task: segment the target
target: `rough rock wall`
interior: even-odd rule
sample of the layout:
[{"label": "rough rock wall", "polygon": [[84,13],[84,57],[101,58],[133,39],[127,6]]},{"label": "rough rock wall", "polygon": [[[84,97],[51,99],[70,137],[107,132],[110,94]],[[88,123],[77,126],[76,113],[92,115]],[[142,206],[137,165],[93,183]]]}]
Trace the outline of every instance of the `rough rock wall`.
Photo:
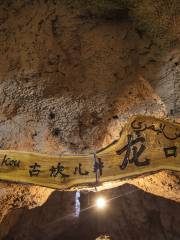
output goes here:
[{"label": "rough rock wall", "polygon": [[[56,153],[68,150],[77,151],[87,151],[104,146],[119,136],[119,131],[128,117],[134,114],[149,114],[164,117],[171,112],[177,112],[178,106],[174,105],[178,103],[179,94],[178,90],[174,93],[175,80],[171,81],[178,68],[179,56],[175,53],[165,52],[168,56],[164,60],[164,54],[145,34],[141,35],[134,26],[132,20],[127,16],[122,19],[100,19],[86,16],[82,9],[78,8],[71,3],[67,3],[63,1],[20,1],[1,1],[1,10],[0,67],[0,93],[1,112],[0,117],[1,147],[35,151]],[[168,97],[165,89],[170,89]],[[167,75],[169,70],[173,73]]]},{"label": "rough rock wall", "polygon": [[[20,240],[24,239],[31,240],[45,239],[50,240],[63,239],[68,240],[81,239],[94,240],[103,235],[109,236],[108,239],[119,240],[133,240],[137,239],[142,240],[152,240],[156,239],[161,240],[178,240],[180,237],[179,220],[180,222],[180,204],[171,200],[148,193],[132,185],[127,184],[117,188],[100,192],[108,200],[106,209],[98,209],[92,206],[100,193],[81,194],[81,206],[83,210],[78,218],[73,217],[73,211],[71,203],[73,206],[72,193],[65,194],[58,192],[54,192],[44,204],[40,207],[29,210],[27,209],[16,209],[6,216],[0,228],[0,230],[4,227],[9,225],[8,223],[14,222],[8,232],[4,239],[16,239]],[[62,201],[64,202],[63,206],[59,203]],[[98,238],[103,240],[108,238]]]},{"label": "rough rock wall", "polygon": [[[16,208],[6,215],[3,220],[0,226],[0,239],[41,239],[45,239],[52,238],[56,232],[61,233],[66,229],[72,228],[74,223],[76,225],[77,219],[75,216],[75,200],[73,192],[67,192],[65,193],[57,191],[51,194],[51,195],[42,207],[34,208],[31,209],[32,217],[29,216],[27,220],[23,217],[31,211],[27,208]],[[15,225],[21,220],[22,220],[24,226],[20,227]],[[17,231],[17,237],[15,232],[10,236],[9,234],[14,227]],[[41,232],[46,234],[42,238]],[[52,231],[48,231],[49,228]]]}]

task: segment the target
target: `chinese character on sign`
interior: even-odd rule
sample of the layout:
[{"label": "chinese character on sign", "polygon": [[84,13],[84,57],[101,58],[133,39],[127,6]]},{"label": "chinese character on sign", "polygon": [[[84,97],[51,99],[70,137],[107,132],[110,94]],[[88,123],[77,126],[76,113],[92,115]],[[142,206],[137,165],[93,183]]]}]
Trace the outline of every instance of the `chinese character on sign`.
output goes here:
[{"label": "chinese character on sign", "polygon": [[76,175],[78,173],[81,175],[87,175],[90,173],[88,171],[84,171],[83,173],[82,169],[82,165],[80,162],[78,167],[75,167],[74,174]]},{"label": "chinese character on sign", "polygon": [[60,162],[59,164],[58,162],[57,167],[52,166],[50,170],[48,171],[52,172],[50,174],[51,177],[57,177],[58,174],[64,179],[70,176],[68,175],[64,173],[63,174],[64,169],[64,165],[63,167]]},{"label": "chinese character on sign", "polygon": [[42,167],[38,164],[36,163],[33,165],[29,166],[30,168],[29,173],[31,177],[34,176],[38,176],[40,172],[39,168]]},{"label": "chinese character on sign", "polygon": [[[121,149],[115,152],[119,155],[120,155],[124,152],[125,152],[125,156],[123,161],[121,165],[120,164],[120,169],[123,170],[127,167],[128,163],[133,163],[137,166],[145,166],[150,164],[150,160],[148,159],[146,159],[143,161],[142,162],[140,161],[139,160],[140,155],[143,153],[146,148],[144,144],[143,143],[145,142],[145,138],[140,136],[133,140],[132,135],[128,135],[128,142],[126,146],[125,146]],[[138,147],[134,145],[138,143],[141,143],[141,145],[138,149]],[[133,156],[130,158],[131,154]]]},{"label": "chinese character on sign", "polygon": [[171,157],[171,156],[176,157],[177,155],[177,147],[175,146],[171,147],[164,148],[164,150],[166,158]]},{"label": "chinese character on sign", "polygon": [[99,172],[100,176],[102,176],[102,169],[104,168],[104,164],[101,159],[102,158],[97,158],[96,162],[94,164],[94,172],[100,171]]}]

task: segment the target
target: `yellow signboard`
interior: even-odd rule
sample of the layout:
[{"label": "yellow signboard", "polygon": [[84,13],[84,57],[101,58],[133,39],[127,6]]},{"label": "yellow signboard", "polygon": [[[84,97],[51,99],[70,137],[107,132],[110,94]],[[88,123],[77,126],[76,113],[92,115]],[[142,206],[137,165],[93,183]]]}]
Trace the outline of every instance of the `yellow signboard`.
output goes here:
[{"label": "yellow signboard", "polygon": [[29,152],[21,152],[10,150],[0,150],[0,180],[28,183],[50,187],[60,189],[66,189],[84,184],[98,184],[104,182],[116,180],[124,178],[128,178],[150,172],[152,172],[164,169],[176,170],[180,171],[180,126],[178,125],[151,117],[138,116],[131,119],[124,129],[120,139],[107,147],[95,153],[87,155],[76,155],[72,156],[68,155],[64,156],[55,156]]}]

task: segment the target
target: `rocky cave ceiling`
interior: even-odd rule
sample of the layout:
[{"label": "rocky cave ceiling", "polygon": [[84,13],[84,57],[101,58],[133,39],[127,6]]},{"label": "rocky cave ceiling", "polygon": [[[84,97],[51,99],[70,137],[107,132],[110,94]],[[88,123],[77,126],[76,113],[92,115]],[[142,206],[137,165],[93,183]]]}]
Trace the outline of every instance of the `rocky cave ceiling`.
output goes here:
[{"label": "rocky cave ceiling", "polygon": [[[61,153],[85,153],[102,148],[118,138],[121,131],[130,116],[138,114],[149,115],[173,121],[180,122],[180,69],[179,64],[180,52],[179,45],[180,23],[180,0],[87,0],[58,0],[0,0],[0,103],[1,107],[0,118],[0,147],[4,149],[12,149],[56,154]],[[0,199],[0,220],[12,209],[26,206],[29,208],[42,205],[53,191],[49,189],[1,183]],[[149,192],[178,201],[179,185],[179,176],[168,172],[158,174],[154,176],[130,181],[130,183]]]}]

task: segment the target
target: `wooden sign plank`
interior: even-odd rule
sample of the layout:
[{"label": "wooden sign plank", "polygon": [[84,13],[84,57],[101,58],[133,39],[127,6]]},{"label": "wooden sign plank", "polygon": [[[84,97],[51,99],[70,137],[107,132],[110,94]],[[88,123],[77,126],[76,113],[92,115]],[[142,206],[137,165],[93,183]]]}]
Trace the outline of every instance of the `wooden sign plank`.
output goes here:
[{"label": "wooden sign plank", "polygon": [[16,182],[29,183],[63,190],[66,189],[83,184],[94,184],[126,178],[134,177],[134,176],[165,169],[175,170],[180,171],[180,125],[171,123],[151,117],[138,116],[130,119],[123,132],[119,140],[104,149],[100,150],[96,154],[68,156],[55,156],[29,152],[22,152],[10,150],[0,150],[0,179],[3,180]]}]

